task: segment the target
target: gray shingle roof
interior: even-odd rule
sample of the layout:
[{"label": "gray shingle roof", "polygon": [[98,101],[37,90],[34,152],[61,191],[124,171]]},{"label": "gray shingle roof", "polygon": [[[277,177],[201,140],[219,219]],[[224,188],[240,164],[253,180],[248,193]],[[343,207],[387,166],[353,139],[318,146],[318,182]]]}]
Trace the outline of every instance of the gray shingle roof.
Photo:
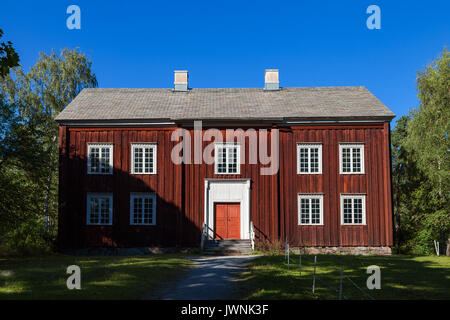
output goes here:
[{"label": "gray shingle roof", "polygon": [[190,119],[249,120],[330,119],[391,119],[396,115],[364,87],[325,87],[283,88],[278,91],[268,91],[258,88],[230,88],[208,89],[192,89],[187,92],[174,92],[170,89],[114,89],[88,88],[83,90],[55,119],[60,122],[66,121],[139,120],[169,120],[173,121]]}]

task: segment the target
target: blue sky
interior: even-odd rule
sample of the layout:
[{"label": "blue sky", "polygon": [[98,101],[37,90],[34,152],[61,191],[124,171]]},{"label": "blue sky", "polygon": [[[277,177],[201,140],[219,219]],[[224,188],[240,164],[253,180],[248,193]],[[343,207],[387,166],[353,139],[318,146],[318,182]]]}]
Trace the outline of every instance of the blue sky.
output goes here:
[{"label": "blue sky", "polygon": [[[21,64],[27,69],[34,64],[40,51],[49,52],[66,47],[79,47],[91,59],[100,87],[168,88],[172,86],[174,69],[189,69],[190,88],[241,87],[263,87],[265,68],[280,68],[280,85],[288,87],[364,85],[398,115],[406,114],[409,108],[418,105],[415,86],[417,70],[422,69],[442,52],[444,46],[450,47],[450,1],[335,1],[233,1],[88,1],[18,1],[3,0],[0,13],[0,27],[5,32],[4,39],[12,41],[21,58]],[[381,30],[369,30],[366,26],[366,8],[373,3],[381,8]],[[67,7],[73,3],[81,8],[81,30],[70,30],[66,27]]]}]

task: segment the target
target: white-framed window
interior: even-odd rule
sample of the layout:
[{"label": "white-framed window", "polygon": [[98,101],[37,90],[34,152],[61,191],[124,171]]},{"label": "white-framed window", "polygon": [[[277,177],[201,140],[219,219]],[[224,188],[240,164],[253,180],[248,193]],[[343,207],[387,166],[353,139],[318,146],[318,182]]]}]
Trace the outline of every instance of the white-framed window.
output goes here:
[{"label": "white-framed window", "polygon": [[157,156],[157,145],[154,143],[136,144],[132,144],[131,153],[132,164],[131,173],[134,174],[156,174]]},{"label": "white-framed window", "polygon": [[323,194],[298,194],[298,225],[323,225]]},{"label": "white-framed window", "polygon": [[112,194],[108,193],[87,193],[87,225],[112,225],[113,207],[113,198]]},{"label": "white-framed window", "polygon": [[364,144],[339,144],[340,174],[363,174],[365,169],[364,166]]},{"label": "white-framed window", "polygon": [[297,174],[322,174],[322,144],[297,143]]},{"label": "white-framed window", "polygon": [[87,172],[89,174],[113,174],[113,144],[90,144],[89,142],[88,147]]},{"label": "white-framed window", "polygon": [[215,174],[240,174],[240,145],[232,143],[226,143],[222,144],[215,144]]},{"label": "white-framed window", "polygon": [[340,202],[341,220],[341,225],[366,225],[366,195],[348,195],[350,194],[343,195],[342,193]]},{"label": "white-framed window", "polygon": [[131,193],[130,198],[130,225],[156,225],[156,194],[152,193]]}]

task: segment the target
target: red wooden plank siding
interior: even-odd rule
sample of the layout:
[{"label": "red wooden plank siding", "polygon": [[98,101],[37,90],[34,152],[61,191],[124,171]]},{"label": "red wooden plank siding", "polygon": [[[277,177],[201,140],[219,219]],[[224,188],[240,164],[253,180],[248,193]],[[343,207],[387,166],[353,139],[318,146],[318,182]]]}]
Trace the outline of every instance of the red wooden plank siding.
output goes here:
[{"label": "red wooden plank siding", "polygon": [[[280,172],[281,186],[288,186],[291,179],[295,182],[295,187],[290,192],[288,187],[280,193],[281,203],[290,203],[295,197],[295,204],[293,210],[288,210],[286,205],[280,207],[289,231],[289,240],[291,245],[298,246],[392,246],[392,211],[391,206],[389,142],[389,123],[375,125],[359,126],[305,126],[292,128],[294,141],[288,143],[286,139],[280,139],[281,143],[290,144],[289,149],[294,151],[297,143],[311,143],[318,142],[322,143],[323,161],[323,175],[296,175],[297,160],[291,157],[282,160],[283,166]],[[324,193],[324,226],[298,226],[298,210],[296,197],[298,193]],[[365,143],[365,174],[339,175],[339,145],[343,142]],[[340,194],[366,194],[366,225],[360,226],[341,226],[340,219]],[[286,163],[286,159],[290,159],[291,163]]]},{"label": "red wooden plank siding", "polygon": [[[251,179],[250,220],[254,222],[257,241],[283,239],[287,237],[292,246],[380,246],[392,245],[392,221],[389,138],[389,122],[376,124],[303,126],[279,128],[279,172],[272,176],[260,175],[261,164],[249,164],[248,136],[245,140],[246,149],[241,151],[246,161],[241,166],[239,175],[215,175],[214,164],[174,164],[171,160],[171,151],[178,141],[171,141],[171,134],[176,128],[73,128],[60,127],[60,202],[59,243],[63,247],[116,246],[120,247],[157,245],[168,246],[189,246],[198,245],[200,241],[200,232],[204,217],[204,179]],[[130,196],[131,192],[155,192],[157,196],[157,226],[129,226]],[[86,196],[88,192],[109,192],[113,194],[113,226],[86,226]],[[114,144],[114,175],[86,175],[87,143],[105,142]],[[298,226],[298,193],[320,193],[324,195],[324,226]],[[342,193],[366,193],[366,226],[340,226],[340,197]],[[339,146],[340,142],[363,142],[365,146],[365,175],[339,175]],[[131,175],[131,143],[150,142],[157,144],[157,175]],[[322,174],[297,175],[297,147],[298,142],[322,144]],[[191,136],[192,144],[194,140],[193,128],[187,128]],[[203,150],[210,142],[202,142]],[[190,157],[193,163],[194,157],[193,150]],[[225,128],[221,131],[225,137]]]},{"label": "red wooden plank siding", "polygon": [[70,200],[68,196],[69,175],[68,164],[69,166],[68,155],[69,152],[68,147],[67,126],[59,126],[59,171],[60,173],[58,179],[59,179],[58,208],[58,230],[57,241],[59,249],[63,249],[65,244],[67,243],[72,231],[77,233],[77,230],[69,228],[65,222],[70,220],[69,213]]}]

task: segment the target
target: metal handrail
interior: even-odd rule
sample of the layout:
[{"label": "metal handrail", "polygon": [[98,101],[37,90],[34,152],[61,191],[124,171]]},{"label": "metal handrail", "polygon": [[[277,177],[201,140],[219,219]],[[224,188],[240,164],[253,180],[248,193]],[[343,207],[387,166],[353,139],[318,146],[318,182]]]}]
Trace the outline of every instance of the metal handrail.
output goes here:
[{"label": "metal handrail", "polygon": [[250,233],[251,247],[253,251],[254,249],[254,241],[255,237],[254,226],[252,221],[250,221]]}]

